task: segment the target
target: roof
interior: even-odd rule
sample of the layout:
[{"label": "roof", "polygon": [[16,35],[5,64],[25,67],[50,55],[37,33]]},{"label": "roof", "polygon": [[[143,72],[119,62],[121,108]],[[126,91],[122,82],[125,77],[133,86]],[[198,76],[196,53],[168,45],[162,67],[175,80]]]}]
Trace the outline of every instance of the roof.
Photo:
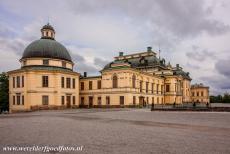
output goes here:
[{"label": "roof", "polygon": [[27,58],[33,58],[37,57],[42,58],[53,58],[57,59],[66,60],[72,62],[71,56],[70,55],[66,48],[60,43],[56,41],[51,39],[47,39],[41,38],[41,39],[34,41],[28,45],[25,49],[23,54],[22,59]]}]

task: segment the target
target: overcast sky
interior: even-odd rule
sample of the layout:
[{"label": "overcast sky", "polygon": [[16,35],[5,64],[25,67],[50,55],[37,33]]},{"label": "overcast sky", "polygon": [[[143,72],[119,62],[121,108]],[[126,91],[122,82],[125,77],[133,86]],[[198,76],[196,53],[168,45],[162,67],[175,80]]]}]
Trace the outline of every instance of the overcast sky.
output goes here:
[{"label": "overcast sky", "polygon": [[184,70],[189,72],[192,79],[192,83],[203,83],[209,86],[211,94],[217,94],[226,92],[230,92],[230,0],[19,0],[0,0],[0,71],[7,71],[19,68],[20,66],[18,61],[21,57],[24,49],[30,42],[40,38],[40,28],[49,21],[56,31],[56,40],[65,45],[70,52],[75,63],[75,70],[81,73],[85,71],[92,75],[98,74],[98,71],[115,56],[117,56],[119,51],[123,51],[126,54],[145,51],[147,46],[152,46],[157,53],[160,45],[161,51],[161,57],[163,57],[174,66],[178,63],[182,66]]}]

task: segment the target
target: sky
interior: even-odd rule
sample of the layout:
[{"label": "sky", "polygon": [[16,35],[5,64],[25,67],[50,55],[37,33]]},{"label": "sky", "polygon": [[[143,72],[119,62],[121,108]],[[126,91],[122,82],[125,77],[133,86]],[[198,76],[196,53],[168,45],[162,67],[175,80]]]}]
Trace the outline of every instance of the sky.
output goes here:
[{"label": "sky", "polygon": [[215,95],[230,92],[230,0],[122,0],[29,0],[0,0],[0,72],[12,70],[20,68],[19,60],[26,46],[33,41],[41,38],[40,31],[41,27],[49,22],[55,29],[56,33],[55,39],[64,45],[69,51],[75,64],[74,70],[82,73],[86,71],[90,75],[98,75],[103,66],[113,60],[121,51],[127,54],[146,51],[146,46],[152,46],[153,50],[158,54],[159,47],[162,50],[160,56],[166,58],[166,63],[170,62],[174,66],[179,63],[183,68],[184,71],[189,72],[192,79],[192,83],[203,83],[210,87],[210,93]]}]

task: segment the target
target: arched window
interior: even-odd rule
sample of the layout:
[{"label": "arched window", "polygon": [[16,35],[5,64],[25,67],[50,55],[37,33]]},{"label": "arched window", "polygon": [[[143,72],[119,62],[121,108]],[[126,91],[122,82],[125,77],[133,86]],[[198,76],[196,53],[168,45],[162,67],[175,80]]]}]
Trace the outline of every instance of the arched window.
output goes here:
[{"label": "arched window", "polygon": [[132,77],[132,87],[135,88],[136,88],[136,76],[134,74]]},{"label": "arched window", "polygon": [[117,88],[118,86],[118,79],[117,75],[114,75],[112,81],[113,79],[113,88]]}]

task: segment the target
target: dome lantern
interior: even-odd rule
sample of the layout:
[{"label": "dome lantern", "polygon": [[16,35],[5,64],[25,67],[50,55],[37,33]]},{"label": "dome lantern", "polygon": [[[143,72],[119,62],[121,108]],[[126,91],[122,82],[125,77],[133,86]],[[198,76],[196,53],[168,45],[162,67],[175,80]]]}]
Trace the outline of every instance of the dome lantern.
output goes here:
[{"label": "dome lantern", "polygon": [[48,23],[42,27],[41,32],[42,37],[40,38],[47,39],[53,39],[54,41],[55,37],[55,31],[53,27]]}]

